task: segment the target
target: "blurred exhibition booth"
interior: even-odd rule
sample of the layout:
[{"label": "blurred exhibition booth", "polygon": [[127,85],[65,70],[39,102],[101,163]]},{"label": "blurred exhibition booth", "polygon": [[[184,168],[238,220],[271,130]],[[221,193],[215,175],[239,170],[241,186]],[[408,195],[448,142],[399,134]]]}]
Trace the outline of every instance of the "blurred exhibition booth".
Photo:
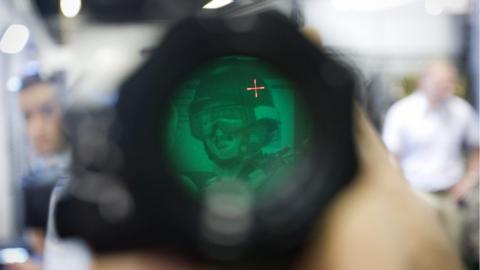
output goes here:
[{"label": "blurred exhibition booth", "polygon": [[116,90],[123,77],[142,61],[157,41],[174,22],[188,15],[213,16],[220,14],[228,16],[237,16],[269,9],[277,9],[291,18],[301,27],[307,27],[318,32],[318,41],[325,50],[355,67],[361,82],[357,96],[377,128],[381,129],[384,116],[389,106],[395,101],[409,93],[415,88],[416,81],[428,61],[437,58],[449,59],[460,67],[462,84],[458,86],[457,94],[464,97],[478,110],[479,76],[479,37],[478,33],[479,5],[478,0],[243,0],[227,1],[157,0],[155,5],[146,7],[141,5],[142,1],[123,1],[119,0],[101,1],[61,0],[0,0],[0,215],[0,243],[10,241],[20,234],[19,224],[23,214],[19,212],[18,181],[28,168],[29,153],[27,140],[15,95],[19,88],[21,76],[30,71],[48,75],[59,73],[66,89],[66,105],[71,106],[90,106],[114,102]]}]

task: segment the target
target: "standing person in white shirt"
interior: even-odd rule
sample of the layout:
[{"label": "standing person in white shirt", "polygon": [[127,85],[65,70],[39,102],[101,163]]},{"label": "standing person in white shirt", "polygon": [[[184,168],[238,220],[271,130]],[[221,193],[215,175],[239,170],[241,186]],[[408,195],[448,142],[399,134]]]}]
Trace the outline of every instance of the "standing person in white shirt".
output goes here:
[{"label": "standing person in white shirt", "polygon": [[397,102],[389,109],[384,123],[383,138],[386,145],[393,154],[397,157],[406,178],[414,189],[436,209],[450,237],[455,244],[459,245],[460,227],[460,218],[458,214],[458,205],[478,182],[479,141],[478,130],[478,118],[474,109],[464,100],[453,95],[458,76],[457,71],[452,65],[444,61],[435,61],[430,63],[422,77],[419,87],[413,94]]}]

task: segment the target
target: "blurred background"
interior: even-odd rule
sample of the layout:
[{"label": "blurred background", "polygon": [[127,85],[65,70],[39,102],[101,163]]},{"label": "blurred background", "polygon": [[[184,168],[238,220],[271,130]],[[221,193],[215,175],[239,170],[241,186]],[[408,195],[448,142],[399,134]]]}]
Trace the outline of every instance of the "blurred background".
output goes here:
[{"label": "blurred background", "polygon": [[428,62],[434,59],[447,59],[459,68],[459,79],[454,92],[469,102],[478,113],[479,103],[479,0],[223,0],[145,0],[139,1],[117,0],[0,0],[0,245],[9,243],[23,235],[25,214],[22,210],[22,178],[34,165],[38,156],[34,153],[18,98],[25,77],[35,75],[41,78],[53,78],[59,92],[61,108],[92,107],[111,104],[115,101],[117,88],[126,74],[140,64],[171,25],[180,19],[190,15],[207,16],[238,16],[268,9],[279,10],[294,21],[300,28],[304,27],[318,33],[318,41],[324,50],[354,67],[360,80],[357,97],[377,129],[381,131],[387,110],[394,102],[411,93],[417,87],[419,79]]}]

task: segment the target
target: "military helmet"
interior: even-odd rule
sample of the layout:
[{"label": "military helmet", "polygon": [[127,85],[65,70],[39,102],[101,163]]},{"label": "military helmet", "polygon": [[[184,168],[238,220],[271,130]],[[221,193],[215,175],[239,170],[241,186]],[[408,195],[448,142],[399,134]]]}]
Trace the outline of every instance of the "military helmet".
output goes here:
[{"label": "military helmet", "polygon": [[233,115],[242,119],[244,124],[237,128],[246,128],[260,121],[274,125],[278,123],[278,116],[271,93],[272,89],[267,84],[264,79],[268,74],[267,69],[263,63],[252,57],[230,56],[232,57],[223,57],[212,62],[197,75],[197,85],[195,94],[189,108],[189,113],[191,129],[193,136],[201,140],[205,135],[202,131],[202,126],[205,122],[218,117],[230,117]]}]

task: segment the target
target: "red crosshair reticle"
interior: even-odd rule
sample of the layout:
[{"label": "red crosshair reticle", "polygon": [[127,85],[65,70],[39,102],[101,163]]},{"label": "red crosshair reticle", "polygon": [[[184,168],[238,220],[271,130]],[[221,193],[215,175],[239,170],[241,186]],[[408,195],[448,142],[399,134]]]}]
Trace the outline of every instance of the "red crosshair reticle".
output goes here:
[{"label": "red crosshair reticle", "polygon": [[249,87],[245,89],[248,91],[253,91],[251,90],[255,91],[255,98],[258,98],[258,91],[260,90],[264,90],[265,88],[265,86],[257,86],[257,80],[255,79],[253,80],[254,86],[255,87]]}]

